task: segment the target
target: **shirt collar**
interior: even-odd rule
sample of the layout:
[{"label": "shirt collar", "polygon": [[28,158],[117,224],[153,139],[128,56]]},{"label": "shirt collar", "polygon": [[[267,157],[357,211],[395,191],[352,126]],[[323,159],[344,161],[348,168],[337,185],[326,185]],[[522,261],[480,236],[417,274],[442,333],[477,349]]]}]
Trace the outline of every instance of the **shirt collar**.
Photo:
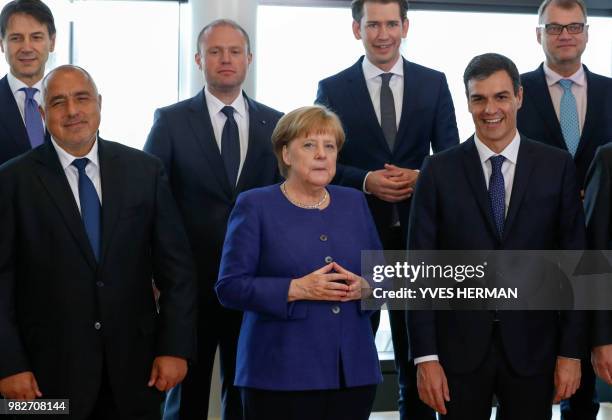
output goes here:
[{"label": "shirt collar", "polygon": [[[375,65],[368,60],[367,56],[364,56],[362,67],[365,79],[368,80],[373,79],[380,76],[380,74],[385,72]],[[400,54],[394,66],[390,69],[389,73],[403,77],[403,60]]]},{"label": "shirt collar", "polygon": [[[220,112],[226,105],[209,91],[207,85],[204,90],[208,110],[211,116],[216,114]],[[241,118],[246,118],[247,106],[244,96],[240,93],[235,100],[229,105],[233,107],[236,115],[237,113]]]},{"label": "shirt collar", "polygon": [[[499,155],[503,155],[506,160],[516,165],[517,159],[520,143],[520,135],[517,131],[513,139]],[[498,155],[498,154],[490,149],[478,138],[477,134],[474,134],[475,145],[477,149],[481,163],[483,164],[493,156]]]},{"label": "shirt collar", "polygon": [[[7,74],[7,80],[10,88],[14,95],[22,88],[30,87],[22,81],[17,78],[9,71]],[[38,92],[41,92],[42,84],[42,79],[35,84],[31,87],[38,89]]]},{"label": "shirt collar", "polygon": [[586,76],[582,64],[577,71],[572,75],[568,77],[564,77],[554,71],[544,62],[543,68],[547,83],[549,87],[557,83],[562,79],[566,79],[570,80],[577,85],[582,86],[586,86]]},{"label": "shirt collar", "polygon": [[66,168],[70,166],[75,159],[86,158],[97,167],[99,167],[98,146],[98,141],[97,136],[91,149],[88,154],[82,157],[76,157],[70,154],[60,147],[57,143],[53,136],[51,136],[51,140],[54,147],[56,151],[61,164],[63,169],[66,170]]}]

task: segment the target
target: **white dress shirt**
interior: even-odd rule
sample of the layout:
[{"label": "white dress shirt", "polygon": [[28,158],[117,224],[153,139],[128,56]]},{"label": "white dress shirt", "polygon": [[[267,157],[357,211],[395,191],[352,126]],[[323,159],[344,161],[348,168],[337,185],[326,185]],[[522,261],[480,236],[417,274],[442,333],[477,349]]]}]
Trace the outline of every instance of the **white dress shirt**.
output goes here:
[{"label": "white dress shirt", "polygon": [[[76,204],[80,213],[80,199],[78,187],[78,169],[71,163],[76,159],[82,158],[73,156],[60,147],[57,143],[55,139],[51,137],[52,143],[57,153],[61,165],[64,170],[66,177],[76,202]],[[85,168],[85,172],[92,182],[95,188],[101,203],[102,203],[102,196],[100,170],[98,154],[98,145],[97,138],[87,156],[81,157],[89,159],[89,162]]]},{"label": "white dress shirt", "polygon": [[[13,94],[23,121],[25,125],[25,106],[26,92],[19,90],[22,88],[26,88],[30,87],[17,78],[9,71],[7,74],[7,81],[11,90]],[[34,99],[40,106],[42,99],[41,93],[42,85],[42,80],[31,86],[39,90],[34,94]],[[43,121],[43,128],[44,126],[44,119]]]},{"label": "white dress shirt", "polygon": [[[235,109],[234,118],[238,126],[240,149],[240,163],[237,176],[237,183],[240,176],[243,165],[247,154],[249,135],[249,123],[248,106],[244,97],[241,93],[230,105]],[[210,93],[207,87],[204,90],[206,102],[211,120],[216,142],[221,153],[221,143],[223,130],[227,117],[221,111],[226,105],[211,93]]]},{"label": "white dress shirt", "polygon": [[[381,122],[380,97],[382,82],[380,75],[387,72],[382,70],[370,62],[366,56],[363,57],[362,68],[366,84],[379,125]],[[403,61],[401,55],[389,72],[393,74],[389,82],[389,86],[392,92],[395,106],[396,124],[399,129],[403,102],[404,84]],[[362,189],[365,193],[369,194],[365,187],[367,178],[370,172],[368,172],[364,178]]]},{"label": "white dress shirt", "polygon": [[587,104],[587,81],[583,66],[581,66],[577,72],[568,77],[564,77],[555,72],[544,63],[543,67],[546,80],[552,101],[554,109],[558,119],[560,118],[560,104],[564,90],[558,82],[563,79],[567,79],[572,81],[571,91],[575,97],[579,120],[580,132],[582,134],[586,114]]},{"label": "white dress shirt", "polygon": [[[520,135],[517,131],[513,139],[500,154],[496,153],[490,149],[474,134],[475,145],[478,153],[486,183],[487,190],[488,190],[490,178],[492,171],[492,167],[490,158],[494,156],[501,155],[505,157],[501,170],[504,179],[505,195],[505,210],[506,216],[508,210],[515,172],[518,153],[520,145]],[[429,361],[439,361],[438,355],[427,355],[413,359],[415,365]]]}]

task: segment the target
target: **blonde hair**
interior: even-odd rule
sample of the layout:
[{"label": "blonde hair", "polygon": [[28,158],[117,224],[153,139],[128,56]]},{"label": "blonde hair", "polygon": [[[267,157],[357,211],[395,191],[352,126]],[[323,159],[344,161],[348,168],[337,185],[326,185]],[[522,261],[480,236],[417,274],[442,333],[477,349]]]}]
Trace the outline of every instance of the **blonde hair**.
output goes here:
[{"label": "blonde hair", "polygon": [[283,116],[278,122],[273,132],[271,140],[272,140],[273,151],[277,159],[280,173],[283,177],[287,177],[288,167],[283,161],[282,152],[284,147],[289,145],[293,140],[297,138],[314,134],[330,134],[335,138],[337,147],[339,152],[345,140],[345,135],[340,120],[337,115],[324,106],[318,105],[307,106],[296,109]]}]

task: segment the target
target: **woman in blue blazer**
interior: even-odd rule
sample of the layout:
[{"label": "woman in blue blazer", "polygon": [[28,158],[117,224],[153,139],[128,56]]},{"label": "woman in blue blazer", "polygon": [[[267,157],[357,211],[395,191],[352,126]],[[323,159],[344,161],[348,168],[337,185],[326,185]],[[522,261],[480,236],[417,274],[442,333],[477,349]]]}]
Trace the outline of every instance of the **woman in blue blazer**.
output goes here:
[{"label": "woman in blue blazer", "polygon": [[312,106],[298,109],[284,116],[279,122],[272,136],[273,145],[285,183],[242,192],[230,217],[216,291],[221,303],[230,308],[245,311],[238,346],[235,385],[241,387],[245,419],[309,419],[369,419],[377,385],[382,379],[368,312],[360,309],[361,290],[367,290],[368,284],[360,275],[362,250],[380,250],[381,245],[364,196],[359,190],[329,185],[335,173],[337,153],[344,141],[342,126],[337,116],[324,107]]}]

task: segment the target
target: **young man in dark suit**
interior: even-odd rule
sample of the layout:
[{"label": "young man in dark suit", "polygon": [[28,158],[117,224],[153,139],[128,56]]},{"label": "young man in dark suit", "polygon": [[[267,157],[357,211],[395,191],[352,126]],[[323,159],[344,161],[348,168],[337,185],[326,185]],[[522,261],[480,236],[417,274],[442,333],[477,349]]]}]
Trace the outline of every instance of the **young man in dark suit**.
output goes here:
[{"label": "young man in dark suit", "polygon": [[[510,60],[498,54],[485,54],[472,59],[464,74],[468,106],[475,124],[475,135],[460,145],[427,159],[421,172],[414,197],[409,230],[409,250],[526,250],[585,249],[584,218],[573,163],[568,152],[528,139],[516,130],[516,115],[523,97],[518,71]],[[483,420],[490,418],[492,395],[498,396],[498,419],[544,420],[552,418],[551,401],[570,397],[580,385],[580,359],[586,351],[586,320],[582,312],[535,311],[410,311],[408,318],[411,351],[417,365],[420,397],[429,405],[450,419]]]},{"label": "young man in dark suit", "polygon": [[41,102],[41,85],[49,53],[54,49],[56,31],[53,16],[49,8],[39,0],[15,0],[6,4],[0,14],[0,47],[10,68],[9,73],[0,80],[0,150],[0,164],[45,142],[45,132],[43,122],[37,108]]},{"label": "young man in dark suit", "polygon": [[[163,392],[181,381],[187,372],[187,360],[193,358],[195,343],[195,274],[188,241],[160,161],[144,153],[98,137],[101,100],[91,76],[83,69],[73,66],[61,66],[50,73],[41,85],[45,101],[41,111],[52,140],[0,167],[0,360],[0,392],[4,397],[20,399],[49,398],[69,399],[70,419],[159,419]],[[152,288],[152,279],[160,293],[157,303]]]},{"label": "young man in dark suit", "polygon": [[[523,106],[518,114],[518,128],[527,137],[570,151],[576,166],[578,186],[583,190],[586,174],[597,148],[601,145],[612,140],[612,118],[608,117],[612,106],[612,79],[592,72],[582,63],[581,58],[588,41],[587,8],[582,0],[544,0],[541,5],[538,14],[539,25],[536,30],[537,40],[542,47],[546,60],[535,70],[521,75],[524,92]],[[587,358],[582,365],[582,386],[572,399],[561,403],[562,420],[595,420],[599,405],[595,390],[595,376],[590,362]]]},{"label": "young man in dark suit", "polygon": [[[405,249],[411,195],[424,158],[430,153],[430,148],[437,152],[457,144],[459,140],[452,100],[444,74],[405,60],[400,53],[401,41],[407,36],[409,25],[407,16],[408,2],[404,0],[353,0],[352,7],[354,37],[364,43],[365,55],[350,67],[335,75],[320,81],[316,102],[327,106],[339,115],[346,132],[347,140],[339,156],[335,183],[356,188],[367,193],[368,203],[385,249]],[[413,365],[406,358],[408,351],[405,316],[403,311],[389,311],[400,391],[399,402],[400,419],[434,419],[434,413],[418,399]],[[378,329],[379,313],[373,317],[374,332]]]},{"label": "young man in dark suit", "polygon": [[208,401],[213,365],[217,346],[220,352],[222,388],[222,416],[224,420],[242,419],[240,392],[234,386],[237,344],[242,318],[241,312],[223,308],[218,301],[213,288],[217,279],[221,253],[229,215],[240,192],[256,187],[272,184],[279,179],[276,162],[271,146],[271,135],[281,113],[251,99],[241,90],[252,57],[248,35],[237,23],[229,20],[217,20],[204,27],[198,37],[198,49],[194,60],[206,79],[206,86],[195,97],[158,110],[155,115],[155,121],[145,145],[145,150],[159,157],[163,162],[168,173],[172,189],[186,226],[196,262],[199,290],[198,300],[199,304],[198,359],[190,370],[184,383],[170,393],[166,404],[167,418],[171,418],[180,401],[179,419],[204,419],[208,412]]}]

